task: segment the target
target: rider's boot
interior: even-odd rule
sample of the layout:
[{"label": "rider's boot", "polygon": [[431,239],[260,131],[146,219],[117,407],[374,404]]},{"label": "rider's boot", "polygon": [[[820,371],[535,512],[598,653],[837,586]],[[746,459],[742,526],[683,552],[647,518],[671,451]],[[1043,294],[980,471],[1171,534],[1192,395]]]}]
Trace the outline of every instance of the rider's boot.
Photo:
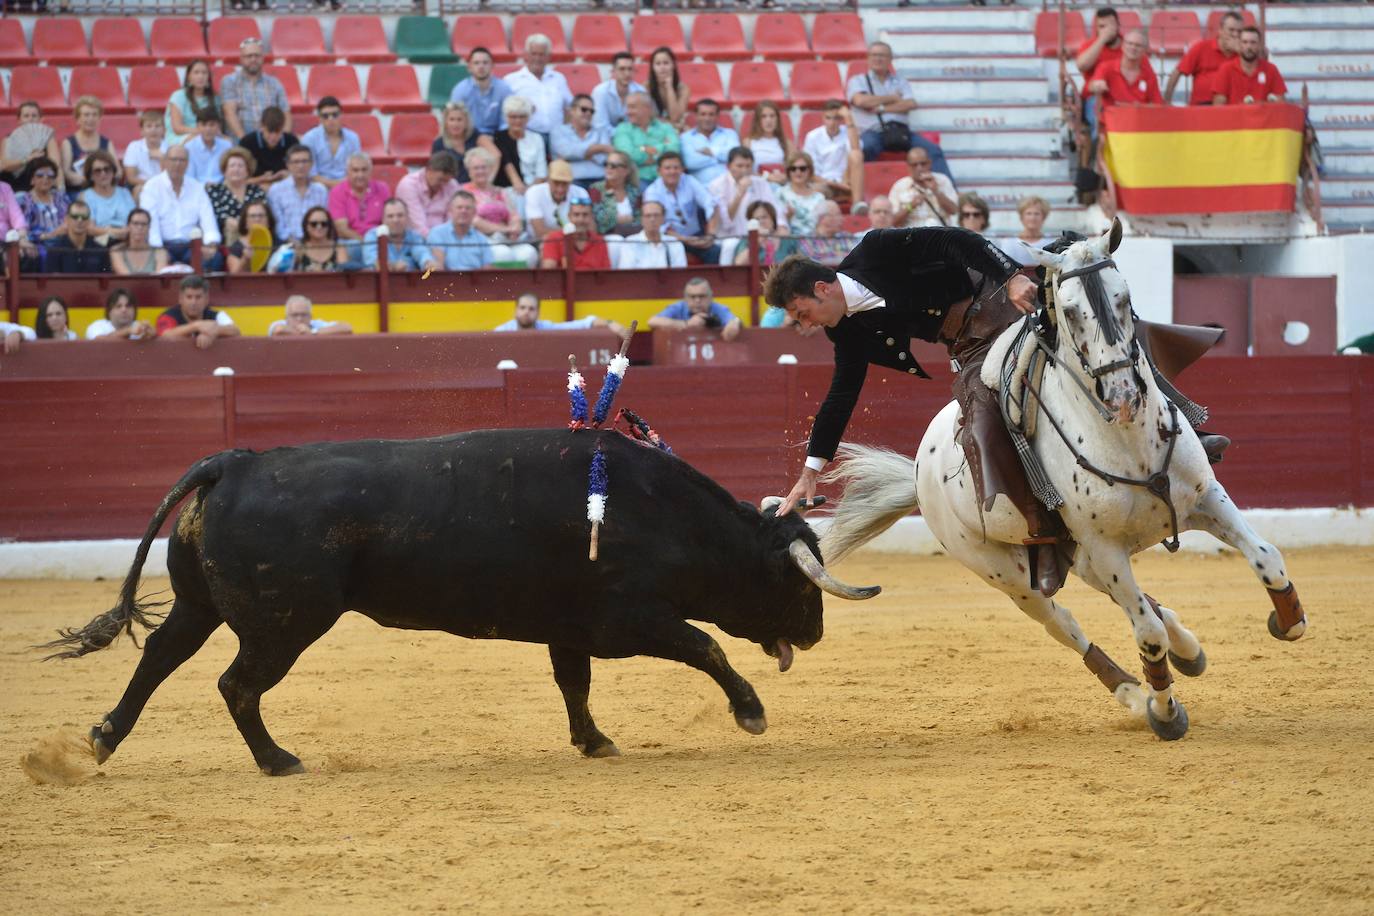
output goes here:
[{"label": "rider's boot", "polygon": [[1224,450],[1230,445],[1231,441],[1227,436],[1198,431],[1197,435],[1211,464],[1217,464],[1222,461]]},{"label": "rider's boot", "polygon": [[1073,559],[1076,545],[1070,537],[1057,512],[1048,509],[1032,496],[1019,506],[1027,522],[1029,537],[1022,542],[1027,546],[1031,587],[1038,589],[1046,598],[1052,597],[1064,584]]}]

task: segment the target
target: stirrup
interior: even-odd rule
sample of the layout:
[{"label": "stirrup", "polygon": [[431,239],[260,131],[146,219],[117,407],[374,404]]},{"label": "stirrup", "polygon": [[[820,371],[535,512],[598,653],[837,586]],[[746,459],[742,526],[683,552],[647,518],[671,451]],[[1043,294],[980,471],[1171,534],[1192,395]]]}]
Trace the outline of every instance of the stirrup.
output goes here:
[{"label": "stirrup", "polygon": [[1219,434],[1199,433],[1198,437],[1210,464],[1219,464],[1222,460],[1225,449],[1230,445],[1231,441],[1228,437]]}]

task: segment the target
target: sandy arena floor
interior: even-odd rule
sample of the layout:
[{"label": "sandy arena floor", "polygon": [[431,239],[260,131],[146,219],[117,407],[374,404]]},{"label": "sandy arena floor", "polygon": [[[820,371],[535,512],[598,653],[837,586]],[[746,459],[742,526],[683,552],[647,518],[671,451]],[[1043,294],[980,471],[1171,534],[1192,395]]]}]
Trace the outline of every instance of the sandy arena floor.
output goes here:
[{"label": "sandy arena floor", "polygon": [[[947,559],[862,555],[841,568],[847,581],[883,583],[885,594],[863,606],[828,600],[827,637],[784,675],[754,646],[722,638],[733,665],[759,689],[771,727],[761,738],[737,730],[714,683],[686,667],[649,659],[594,663],[592,711],[626,756],[585,761],[567,743],[566,719],[544,648],[385,630],[350,614],[264,700],[264,717],[277,739],[310,767],[308,775],[273,780],[258,774],[214,686],[237,644],[225,627],[154,696],[135,731],[97,776],[91,759],[61,752],[60,726],[80,736],[120,697],[137,655],[128,642],[79,661],[41,664],[25,647],[111,606],[117,583],[0,583],[0,782],[0,909],[12,913],[363,912],[619,910],[623,912],[1047,912],[1368,913],[1374,910],[1374,677],[1370,666],[1374,559],[1367,550],[1292,552],[1288,562],[1313,624],[1301,642],[1282,645],[1266,633],[1267,598],[1238,556],[1147,555],[1136,562],[1143,583],[1201,637],[1212,667],[1179,687],[1193,724],[1185,740],[1164,744],[1126,714],[1076,659],[1001,597]],[[1139,668],[1122,614],[1077,582],[1064,593],[1086,631],[1130,671]],[[32,783],[19,759],[38,748],[38,769],[80,781],[67,787]]]}]

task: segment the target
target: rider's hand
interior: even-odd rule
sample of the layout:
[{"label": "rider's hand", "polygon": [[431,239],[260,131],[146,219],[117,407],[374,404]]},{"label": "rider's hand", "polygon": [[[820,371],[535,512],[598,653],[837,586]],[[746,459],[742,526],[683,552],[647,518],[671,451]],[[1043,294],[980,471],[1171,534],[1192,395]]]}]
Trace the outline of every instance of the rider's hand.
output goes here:
[{"label": "rider's hand", "polygon": [[796,483],[776,512],[776,517],[782,517],[796,509],[799,502],[804,499],[809,500],[813,498],[815,494],[819,472],[811,468],[805,467]]},{"label": "rider's hand", "polygon": [[1023,274],[1018,273],[1007,282],[1007,295],[1014,307],[1024,314],[1033,314],[1038,308],[1036,283]]}]

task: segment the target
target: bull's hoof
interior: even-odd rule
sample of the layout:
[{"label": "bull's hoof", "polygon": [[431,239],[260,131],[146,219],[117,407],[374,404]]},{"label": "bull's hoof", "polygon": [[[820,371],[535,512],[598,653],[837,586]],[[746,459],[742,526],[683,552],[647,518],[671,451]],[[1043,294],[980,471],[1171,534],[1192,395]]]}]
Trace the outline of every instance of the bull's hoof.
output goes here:
[{"label": "bull's hoof", "polygon": [[1305,632],[1307,622],[1305,617],[1292,626],[1286,633],[1281,630],[1276,612],[1271,611],[1267,621],[1268,630],[1273,637],[1282,641],[1297,641]]},{"label": "bull's hoof", "polygon": [[261,765],[260,770],[264,775],[273,776],[283,776],[304,774],[306,769],[298,758],[286,751],[280,751],[271,763]]},{"label": "bull's hoof", "polygon": [[604,739],[599,743],[580,744],[576,746],[586,758],[601,758],[620,757],[621,753],[616,745],[608,739]]},{"label": "bull's hoof", "polygon": [[1190,677],[1200,676],[1206,670],[1207,662],[1205,652],[1200,649],[1196,658],[1189,660],[1178,655],[1171,650],[1168,653],[1168,659],[1172,667],[1180,674]]},{"label": "bull's hoof", "polygon": [[107,745],[101,726],[94,726],[90,731],[88,738],[92,754],[98,766],[107,761],[114,752],[114,748]]},{"label": "bull's hoof", "polygon": [[762,735],[766,730],[767,726],[766,717],[762,714],[756,717],[736,716],[736,721],[739,727],[745,731],[753,735]]},{"label": "bull's hoof", "polygon": [[1173,718],[1166,720],[1161,720],[1156,717],[1150,704],[1146,706],[1147,719],[1151,729],[1161,740],[1172,741],[1182,738],[1189,729],[1189,721],[1184,705],[1172,698],[1170,702],[1174,712]]}]

